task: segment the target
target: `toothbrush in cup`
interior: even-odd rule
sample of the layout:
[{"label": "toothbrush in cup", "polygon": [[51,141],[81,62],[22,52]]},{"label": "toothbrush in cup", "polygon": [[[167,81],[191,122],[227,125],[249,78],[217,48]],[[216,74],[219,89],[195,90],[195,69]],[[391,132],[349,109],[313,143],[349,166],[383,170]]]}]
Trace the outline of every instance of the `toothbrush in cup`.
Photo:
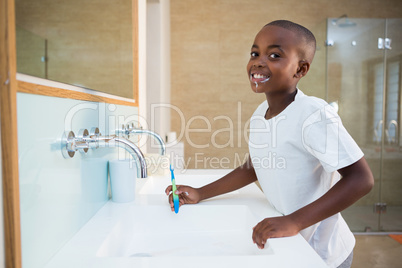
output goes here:
[{"label": "toothbrush in cup", "polygon": [[176,187],[174,174],[174,170],[171,164],[170,167],[171,174],[172,188],[172,193],[174,205],[174,208],[176,215],[179,211],[179,198],[177,194],[175,193],[177,189]]}]

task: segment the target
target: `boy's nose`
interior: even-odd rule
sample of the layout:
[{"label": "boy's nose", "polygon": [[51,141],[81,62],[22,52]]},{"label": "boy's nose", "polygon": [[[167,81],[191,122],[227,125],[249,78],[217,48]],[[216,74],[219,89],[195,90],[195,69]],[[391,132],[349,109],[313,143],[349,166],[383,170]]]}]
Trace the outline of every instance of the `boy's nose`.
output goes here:
[{"label": "boy's nose", "polygon": [[262,58],[264,57],[260,57],[253,62],[253,67],[261,67],[266,66],[266,63],[264,59]]},{"label": "boy's nose", "polygon": [[261,67],[265,66],[265,63],[264,63],[260,61],[257,61],[253,63],[253,67]]}]

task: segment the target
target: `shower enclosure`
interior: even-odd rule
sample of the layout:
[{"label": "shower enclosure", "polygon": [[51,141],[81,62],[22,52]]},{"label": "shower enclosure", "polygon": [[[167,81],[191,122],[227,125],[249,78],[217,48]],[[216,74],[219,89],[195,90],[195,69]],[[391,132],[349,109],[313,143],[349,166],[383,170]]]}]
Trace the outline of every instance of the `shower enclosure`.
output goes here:
[{"label": "shower enclosure", "polygon": [[359,19],[343,17],[337,18],[328,18],[327,23],[327,38],[326,42],[327,58],[327,80],[326,97],[328,102],[337,102],[339,107],[339,113],[346,128],[357,142],[363,151],[375,178],[375,186],[369,194],[347,209],[342,214],[353,232],[396,232],[402,231],[402,133],[401,129],[402,111],[401,107],[402,45],[402,19]]}]

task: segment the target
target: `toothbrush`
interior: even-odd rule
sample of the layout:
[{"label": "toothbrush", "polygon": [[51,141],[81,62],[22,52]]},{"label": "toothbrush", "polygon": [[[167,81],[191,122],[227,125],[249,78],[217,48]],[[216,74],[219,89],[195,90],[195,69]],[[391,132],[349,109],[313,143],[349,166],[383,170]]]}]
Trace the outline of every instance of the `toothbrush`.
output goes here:
[{"label": "toothbrush", "polygon": [[171,174],[172,188],[172,192],[174,205],[175,213],[177,214],[179,211],[179,198],[177,194],[175,193],[177,189],[176,187],[174,174],[174,170],[171,164],[170,167]]}]

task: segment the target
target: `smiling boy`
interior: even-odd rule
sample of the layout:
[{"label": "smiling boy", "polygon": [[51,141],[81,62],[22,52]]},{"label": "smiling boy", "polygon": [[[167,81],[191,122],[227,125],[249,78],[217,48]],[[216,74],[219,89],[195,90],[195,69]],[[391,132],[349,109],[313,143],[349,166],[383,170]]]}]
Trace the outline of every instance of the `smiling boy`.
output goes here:
[{"label": "smiling boy", "polygon": [[[323,100],[305,95],[297,87],[299,80],[307,74],[315,53],[316,42],[313,34],[304,27],[289,21],[279,20],[265,25],[257,35],[251,49],[251,56],[247,67],[247,71],[252,91],[266,94],[266,100],[255,111],[250,121],[249,156],[248,161],[219,180],[200,188],[193,188],[189,186],[176,186],[180,199],[180,204],[194,204],[206,199],[238,189],[258,180],[269,202],[285,216],[264,219],[253,228],[252,238],[259,248],[264,248],[267,239],[301,234],[330,267],[350,267],[355,239],[339,212],[351,205],[371,190],[374,180],[362,152],[343,126],[339,117],[333,109]],[[286,163],[280,167],[267,167],[262,164],[268,155],[280,156]],[[173,210],[173,204],[171,194],[168,200]],[[170,185],[165,191],[168,196],[171,190]]]}]

